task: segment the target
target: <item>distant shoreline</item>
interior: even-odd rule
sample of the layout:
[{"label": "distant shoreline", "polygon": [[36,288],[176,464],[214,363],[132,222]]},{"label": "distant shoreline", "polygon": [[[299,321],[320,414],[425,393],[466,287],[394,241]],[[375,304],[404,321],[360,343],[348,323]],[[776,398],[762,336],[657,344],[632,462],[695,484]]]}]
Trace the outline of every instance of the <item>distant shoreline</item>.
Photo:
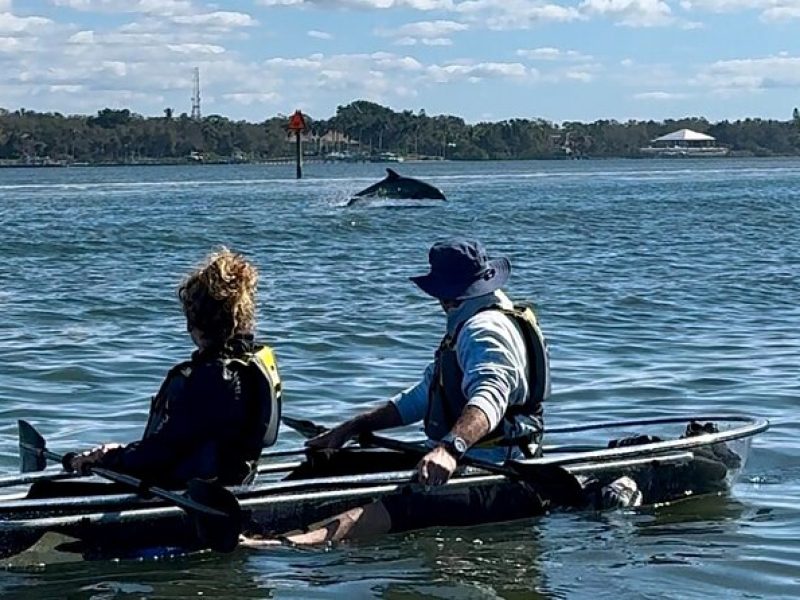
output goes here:
[{"label": "distant shoreline", "polygon": [[[444,159],[440,157],[430,158],[405,158],[395,161],[386,161],[362,159],[352,160],[341,160],[310,156],[303,157],[303,164],[369,164],[384,165],[402,170],[404,164],[433,164],[447,162],[526,162],[530,161],[559,162],[622,160],[646,161],[651,160],[689,162],[704,162],[728,159],[747,158],[799,158],[794,154],[777,154],[766,156],[759,156],[749,152],[732,152],[725,156],[710,156],[706,157],[690,156],[597,156],[565,157],[561,156],[525,158]],[[245,165],[270,167],[287,166],[294,166],[295,162],[294,156],[260,161],[210,160],[144,160],[133,162],[124,161],[116,162],[87,162],[49,161],[30,163],[0,160],[0,169],[18,168],[23,169],[58,168],[140,167],[169,166],[189,167],[200,166],[240,166]]]},{"label": "distant shoreline", "polygon": [[[9,160],[0,160],[0,168],[73,168],[96,167],[118,167],[122,166],[137,167],[160,166],[247,165],[276,166],[295,165],[295,157],[282,157],[273,159],[257,160],[233,160],[215,159],[203,160],[177,159],[168,160],[152,159],[144,159],[132,162],[128,161],[111,162],[107,161],[95,162],[75,162],[60,160],[38,159],[34,162],[24,162]],[[376,164],[395,165],[451,162],[451,159],[433,158],[403,158],[399,160],[389,160],[388,161],[364,159],[340,160],[314,156],[304,156],[302,164]],[[486,162],[491,162],[496,159],[480,159]]]},{"label": "distant shoreline", "polygon": [[[734,156],[800,156],[800,112],[796,109],[789,120],[748,119],[713,123],[701,117],[647,121],[550,122],[539,118],[513,119],[495,122],[466,123],[463,118],[452,115],[428,115],[424,110],[399,112],[371,102],[360,100],[338,107],[335,115],[327,119],[314,119],[306,114],[301,139],[306,163],[325,160],[347,162],[400,162],[415,159],[467,161],[498,160],[562,160],[616,158],[645,158],[654,153],[719,153]],[[11,111],[0,108],[0,166],[118,166],[212,164],[294,164],[295,136],[289,129],[289,117],[279,114],[257,123],[233,120],[217,114],[194,118],[165,109],[163,117],[146,117],[124,109],[102,109],[92,116],[43,113],[21,109]]]},{"label": "distant shoreline", "polygon": [[[373,164],[401,170],[405,164],[414,165],[459,162],[478,162],[482,163],[505,162],[546,162],[550,163],[565,162],[623,160],[638,161],[701,162],[748,158],[756,159],[797,158],[797,155],[792,154],[765,156],[756,156],[752,154],[730,154],[726,156],[704,157],[656,157],[600,156],[596,158],[583,157],[579,159],[549,158],[468,159],[462,160],[441,159],[437,160],[408,160],[401,162],[347,161],[337,161],[317,159],[303,160],[303,165],[312,164]],[[19,164],[0,163],[0,169],[74,169],[128,167],[195,167],[212,166],[216,167],[231,166],[254,166],[269,167],[294,166],[294,161],[280,161],[246,162],[216,161],[194,162],[193,161],[177,162],[172,161],[131,163],[127,162],[111,163],[107,162],[97,163],[75,163]]]}]

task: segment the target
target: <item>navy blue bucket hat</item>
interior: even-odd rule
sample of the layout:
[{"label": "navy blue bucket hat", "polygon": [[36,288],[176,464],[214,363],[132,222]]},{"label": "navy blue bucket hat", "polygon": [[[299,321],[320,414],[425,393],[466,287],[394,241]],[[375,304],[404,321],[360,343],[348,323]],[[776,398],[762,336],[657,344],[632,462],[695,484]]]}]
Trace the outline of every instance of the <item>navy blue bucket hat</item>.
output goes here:
[{"label": "navy blue bucket hat", "polygon": [[430,272],[425,275],[410,278],[423,292],[440,300],[454,300],[459,301],[488,294],[502,287],[510,277],[511,265],[507,258],[489,259],[482,243],[472,240],[454,239],[445,241],[436,242],[429,251]]}]

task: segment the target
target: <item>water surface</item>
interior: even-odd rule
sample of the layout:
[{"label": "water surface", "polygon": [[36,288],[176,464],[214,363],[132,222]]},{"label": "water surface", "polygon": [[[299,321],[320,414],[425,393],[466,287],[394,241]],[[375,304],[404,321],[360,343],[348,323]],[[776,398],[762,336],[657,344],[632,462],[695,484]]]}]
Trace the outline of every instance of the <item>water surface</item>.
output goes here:
[{"label": "water surface", "polygon": [[[455,234],[479,237],[492,253],[508,255],[514,265],[509,294],[534,301],[551,344],[554,394],[545,411],[548,424],[722,412],[769,417],[773,428],[754,442],[747,469],[729,496],[693,501],[662,509],[600,515],[559,514],[517,524],[419,532],[325,550],[238,551],[228,556],[207,555],[162,561],[52,565],[41,572],[0,574],[0,590],[9,597],[114,598],[118,597],[439,598],[787,598],[800,596],[800,448],[795,410],[800,392],[800,215],[800,163],[796,160],[492,162],[400,164],[399,172],[421,177],[442,188],[450,201],[409,208],[388,203],[344,208],[349,195],[383,176],[381,165],[307,165],[305,180],[295,182],[291,166],[219,166],[0,170],[0,312],[0,467],[7,474],[17,469],[16,418],[32,420],[58,451],[140,436],[149,402],[168,367],[191,351],[174,292],[180,277],[214,246],[223,243],[250,256],[262,271],[259,331],[276,347],[286,384],[285,413],[331,425],[414,382],[431,356],[444,326],[439,308],[411,285],[407,277],[426,271],[426,249],[435,240]],[[284,430],[278,448],[297,446],[300,437]]]}]

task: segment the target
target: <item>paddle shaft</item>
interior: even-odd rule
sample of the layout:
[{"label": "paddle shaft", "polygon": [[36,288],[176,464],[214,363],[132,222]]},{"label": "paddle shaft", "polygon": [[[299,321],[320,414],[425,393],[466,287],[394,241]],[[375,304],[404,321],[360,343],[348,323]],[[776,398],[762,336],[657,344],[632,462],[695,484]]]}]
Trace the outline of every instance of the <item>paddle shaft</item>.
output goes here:
[{"label": "paddle shaft", "polygon": [[[386,449],[421,455],[427,454],[431,449],[418,446],[418,445],[394,439],[381,436],[368,432],[360,436],[360,440],[365,443],[381,447]],[[515,479],[525,478],[524,476],[512,468],[464,455],[460,458],[458,462],[464,465],[482,469],[483,470]]]},{"label": "paddle shaft", "polygon": [[[586,504],[586,498],[583,488],[573,474],[562,467],[555,465],[532,465],[510,462],[505,465],[500,465],[465,455],[458,460],[461,464],[477,468],[492,473],[504,476],[509,479],[528,483],[533,485],[537,492],[541,492],[548,500],[562,506],[580,507]],[[368,433],[361,436],[366,443],[371,443],[391,450],[426,455],[430,450],[416,445]]]},{"label": "paddle shaft", "polygon": [[[141,494],[155,496],[171,502],[183,509],[203,513],[215,517],[228,518],[227,514],[221,511],[197,502],[187,497],[156,486],[149,485],[137,478],[100,467],[89,466],[87,470],[92,474],[111,481],[134,488]],[[69,468],[68,463],[74,454],[60,455],[45,448],[41,449],[34,448],[25,445],[31,451],[40,452],[48,459],[61,463],[65,468]]]},{"label": "paddle shaft", "polygon": [[[25,473],[18,475],[0,476],[0,488],[8,488],[31,484],[40,481],[54,481],[82,479],[90,476],[77,472],[48,470],[36,472]],[[286,462],[263,464],[258,466],[257,471],[258,475],[265,474],[287,472],[299,467],[302,463],[301,461]],[[300,450],[284,451],[262,455],[263,458],[306,455],[307,450]],[[60,464],[61,460],[55,460]]]}]

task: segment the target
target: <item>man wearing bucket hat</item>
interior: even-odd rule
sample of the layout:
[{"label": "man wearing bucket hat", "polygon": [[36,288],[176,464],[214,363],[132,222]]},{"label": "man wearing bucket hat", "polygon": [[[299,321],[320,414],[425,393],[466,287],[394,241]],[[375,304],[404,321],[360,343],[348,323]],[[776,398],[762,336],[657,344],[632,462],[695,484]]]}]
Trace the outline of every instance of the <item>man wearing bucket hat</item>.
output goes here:
[{"label": "man wearing bucket hat", "polygon": [[[469,450],[471,456],[500,463],[507,459],[538,455],[543,426],[542,403],[550,394],[549,364],[546,343],[530,306],[515,306],[500,289],[510,279],[511,263],[505,258],[490,259],[480,241],[455,239],[434,243],[429,252],[430,272],[410,279],[425,293],[438,300],[446,314],[446,333],[421,381],[376,409],[360,415],[307,442],[308,448],[331,452],[362,433],[422,422],[432,450],[417,464],[419,482],[428,487],[444,485],[455,470],[459,459]],[[454,504],[431,508],[432,493],[428,498],[392,497],[343,513],[319,529],[289,538],[293,543],[309,544],[353,538],[390,531],[401,531],[431,525],[444,525],[511,518],[521,511],[536,512],[534,493],[512,482],[505,491],[492,490],[484,494],[468,494]]]}]

